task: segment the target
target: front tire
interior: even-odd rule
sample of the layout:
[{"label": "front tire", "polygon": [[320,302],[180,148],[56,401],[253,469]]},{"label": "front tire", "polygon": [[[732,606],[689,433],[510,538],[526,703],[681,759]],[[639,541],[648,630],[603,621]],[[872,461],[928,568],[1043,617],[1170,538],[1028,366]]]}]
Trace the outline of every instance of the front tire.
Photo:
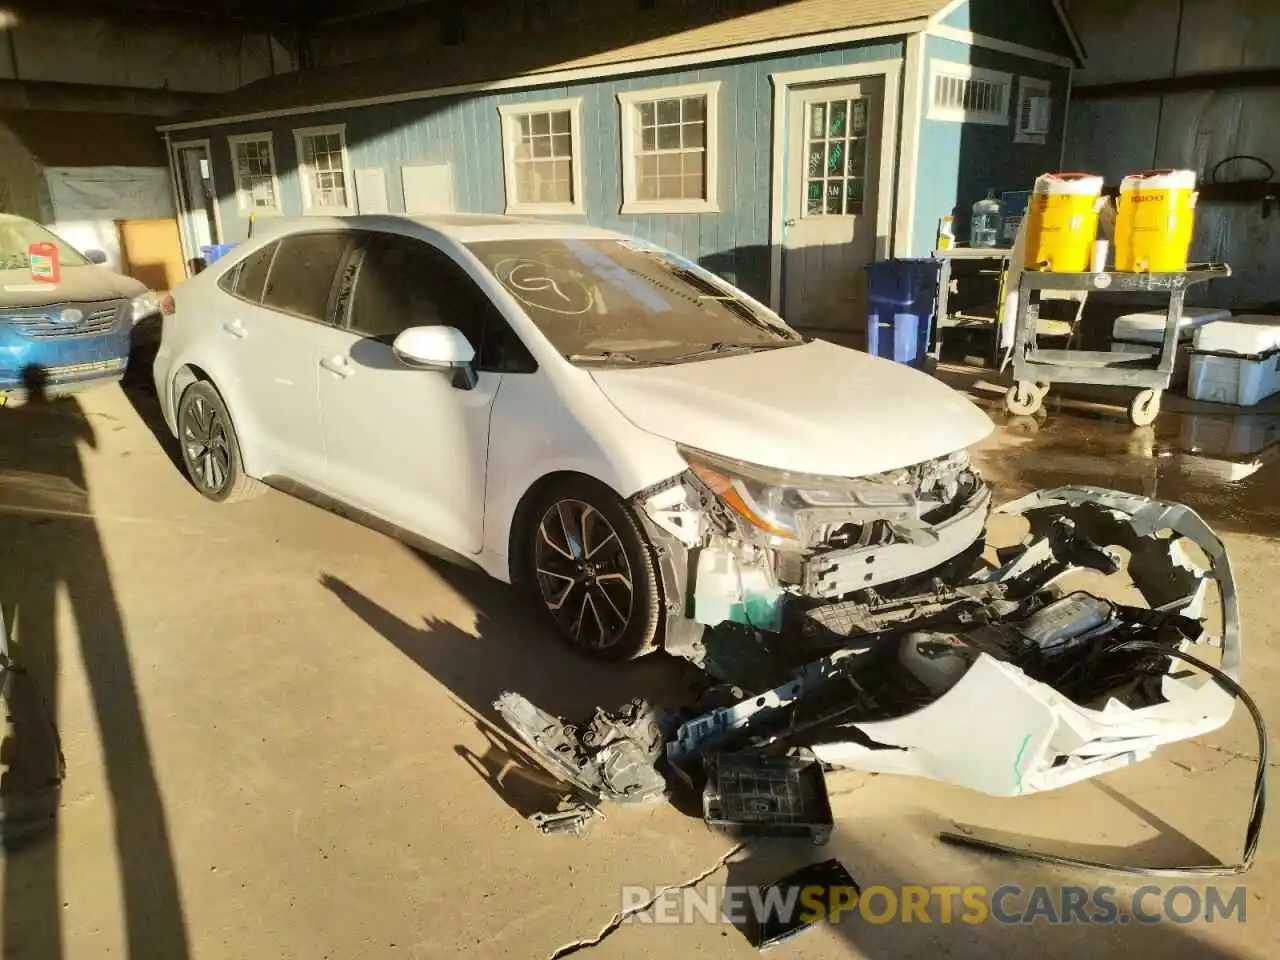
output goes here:
[{"label": "front tire", "polygon": [[263,492],[263,486],[244,473],[237,434],[226,407],[216,389],[206,381],[198,381],[187,388],[180,399],[177,418],[179,442],[184,465],[191,482],[202,495],[215,502],[232,502],[251,498]]},{"label": "front tire", "polygon": [[637,657],[654,648],[661,621],[662,599],[653,551],[630,508],[605,486],[587,478],[570,477],[556,483],[534,502],[523,531],[521,580],[549,623],[576,650],[597,660],[622,661]]}]

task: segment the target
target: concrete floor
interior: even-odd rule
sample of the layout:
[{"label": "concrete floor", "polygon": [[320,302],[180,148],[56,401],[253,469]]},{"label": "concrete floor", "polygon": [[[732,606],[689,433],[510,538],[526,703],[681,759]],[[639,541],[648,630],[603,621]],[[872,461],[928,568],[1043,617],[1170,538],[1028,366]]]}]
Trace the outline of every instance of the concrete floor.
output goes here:
[{"label": "concrete floor", "polygon": [[[997,860],[938,844],[935,831],[955,820],[1077,843],[1128,846],[1133,863],[1238,857],[1256,749],[1244,710],[1215,738],[1170,749],[1147,763],[1054,794],[1002,801],[919,781],[843,773],[830,778],[839,827],[828,848],[771,841],[740,849],[669,805],[615,809],[583,839],[540,837],[522,818],[548,801],[545,779],[516,756],[488,706],[498,692],[514,686],[554,712],[571,715],[640,694],[677,701],[693,678],[683,664],[660,656],[615,669],[581,661],[532,624],[507,588],[425,560],[386,538],[276,493],[230,508],[207,503],[191,489],[152,430],[157,411],[145,391],[110,387],[41,409],[0,410],[0,600],[16,622],[16,653],[43,685],[60,724],[68,771],[56,837],[11,853],[3,863],[2,957],[319,958],[471,956],[539,958],[601,932],[618,909],[623,885],[760,883],[812,859],[837,856],[863,885],[1101,883],[1132,890],[1135,882]],[[1280,564],[1274,467],[1224,488],[1180,440],[1184,425],[1175,414],[1153,431],[1133,433],[1117,417],[1053,410],[1046,422],[1004,425],[982,455],[1003,498],[1034,486],[1080,479],[1187,498],[1228,534],[1247,614],[1246,684],[1280,730],[1280,662],[1270,640],[1280,616],[1271,602]],[[1083,927],[869,924],[853,916],[775,951],[779,958],[1032,955],[1047,958],[1150,952],[1165,959],[1275,956],[1280,923],[1268,895],[1280,886],[1280,857],[1270,834],[1250,875],[1246,924]],[[726,925],[664,926],[628,922],[580,955],[604,958],[750,956],[754,951]]]}]

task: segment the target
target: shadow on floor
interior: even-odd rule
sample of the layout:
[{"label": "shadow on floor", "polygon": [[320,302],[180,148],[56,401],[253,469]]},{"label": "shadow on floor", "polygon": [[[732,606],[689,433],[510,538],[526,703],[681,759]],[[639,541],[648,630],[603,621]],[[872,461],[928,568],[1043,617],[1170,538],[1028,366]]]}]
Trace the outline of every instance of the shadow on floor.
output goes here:
[{"label": "shadow on floor", "polygon": [[[6,621],[12,626],[12,655],[35,679],[53,717],[57,717],[62,667],[60,656],[75,650],[86,675],[103,754],[108,795],[93,802],[108,804],[113,825],[129,957],[180,960],[189,954],[185,922],[165,815],[131,665],[129,647],[87,486],[81,450],[96,447],[95,433],[76,398],[41,399],[41,376],[31,373],[28,386],[35,399],[22,407],[0,409],[0,591]],[[61,958],[64,897],[59,878],[59,839],[56,822],[51,832],[7,853],[3,890],[3,957]],[[78,643],[63,635],[59,612],[68,605]],[[85,759],[73,753],[65,758],[72,778]],[[21,752],[23,743],[5,745]]]},{"label": "shadow on floor", "polygon": [[488,745],[482,755],[462,744],[455,748],[460,758],[475,770],[520,815],[551,811],[565,791],[511,736],[491,705],[498,695],[507,690],[517,691],[553,715],[574,720],[590,716],[598,705],[610,710],[635,697],[644,697],[659,705],[677,706],[688,702],[701,676],[691,665],[658,652],[628,663],[612,664],[591,661],[567,647],[544,626],[526,600],[511,587],[480,574],[420,555],[424,563],[476,612],[473,632],[445,620],[424,616],[420,623],[407,622],[340,578],[324,575],[320,582],[353,613],[415,663],[448,688],[471,715]]}]

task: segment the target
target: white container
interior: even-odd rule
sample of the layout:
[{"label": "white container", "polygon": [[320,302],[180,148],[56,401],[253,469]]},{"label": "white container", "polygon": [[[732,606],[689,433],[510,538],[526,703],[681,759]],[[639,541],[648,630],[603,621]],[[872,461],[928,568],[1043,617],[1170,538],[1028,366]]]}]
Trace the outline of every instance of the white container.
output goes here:
[{"label": "white container", "polygon": [[[1118,352],[1158,355],[1163,342],[1167,313],[1159,310],[1122,315],[1113,322],[1112,348]],[[1207,307],[1184,307],[1180,320],[1178,337],[1179,351],[1176,357],[1172,385],[1178,386],[1186,382],[1189,365],[1187,349],[1191,344],[1196,330],[1206,324],[1231,318],[1231,312],[1227,309]]]},{"label": "white container", "polygon": [[1280,390],[1280,316],[1245,315],[1204,325],[1195,331],[1192,347],[1188,395],[1191,399],[1245,406],[1252,406]]}]

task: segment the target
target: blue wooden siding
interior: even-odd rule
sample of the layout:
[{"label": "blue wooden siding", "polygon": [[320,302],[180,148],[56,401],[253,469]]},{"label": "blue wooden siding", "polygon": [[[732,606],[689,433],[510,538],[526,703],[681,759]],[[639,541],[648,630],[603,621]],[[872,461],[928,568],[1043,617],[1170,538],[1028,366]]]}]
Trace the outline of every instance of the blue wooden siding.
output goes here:
[{"label": "blue wooden siding", "polygon": [[[772,133],[772,73],[903,58],[905,43],[899,38],[863,44],[705,67],[517,91],[419,100],[213,127],[174,135],[174,139],[210,138],[225,240],[243,239],[248,221],[236,208],[228,136],[244,133],[271,131],[285,215],[302,213],[293,129],[344,122],[351,168],[382,168],[391,210],[404,211],[401,165],[431,162],[452,162],[457,211],[503,213],[505,202],[498,105],[575,96],[583,98],[578,162],[582,165],[586,221],[661,243],[695,259],[766,301],[769,289],[769,233]],[[623,216],[618,93],[707,81],[721,81],[718,106],[718,214]]]},{"label": "blue wooden siding", "polygon": [[1069,57],[1075,54],[1067,33],[1053,8],[1051,0],[968,0],[941,21],[943,25],[969,31],[976,34],[1014,42],[1037,49]]},{"label": "blue wooden siding", "polygon": [[[957,216],[957,233],[966,237],[971,204],[985,196],[988,187],[1000,191],[1030,189],[1037,175],[1059,169],[1066,104],[1068,69],[935,37],[927,37],[926,57],[1008,72],[1013,76],[1010,98],[1010,122],[1008,127],[927,119],[932,90],[925,90],[924,117],[921,125],[916,200],[911,249],[912,256],[926,256],[932,251],[940,218],[950,214]],[[1044,145],[1014,143],[1018,76],[1028,76],[1052,82],[1053,113],[1049,134]]]}]

